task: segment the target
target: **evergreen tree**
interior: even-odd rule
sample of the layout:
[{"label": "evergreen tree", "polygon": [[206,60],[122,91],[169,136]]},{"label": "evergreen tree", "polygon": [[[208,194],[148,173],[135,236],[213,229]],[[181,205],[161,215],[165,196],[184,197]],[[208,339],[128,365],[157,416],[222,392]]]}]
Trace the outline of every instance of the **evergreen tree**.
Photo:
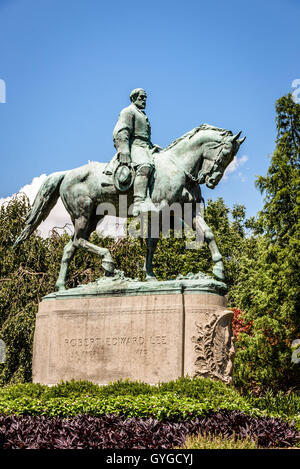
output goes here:
[{"label": "evergreen tree", "polygon": [[266,176],[257,178],[257,186],[265,196],[265,206],[259,214],[256,224],[252,222],[256,231],[264,234],[257,235],[257,243],[251,257],[242,255],[240,277],[231,292],[231,298],[235,305],[247,311],[247,320],[253,320],[252,335],[240,335],[236,360],[236,383],[242,386],[253,385],[259,391],[267,388],[286,389],[300,386],[300,366],[291,362],[291,342],[300,337],[299,292],[300,279],[299,262],[299,197],[300,105],[293,102],[290,94],[279,99],[276,104],[277,119],[277,144]]},{"label": "evergreen tree", "polygon": [[300,144],[300,105],[295,103],[290,94],[279,99],[276,104],[277,145],[270,164],[266,177],[259,177],[256,183],[261,192],[265,194],[265,203],[263,211],[260,214],[260,222],[270,240],[275,242],[282,247],[289,245],[291,238],[296,237],[299,226],[299,190],[300,176],[299,172]]}]

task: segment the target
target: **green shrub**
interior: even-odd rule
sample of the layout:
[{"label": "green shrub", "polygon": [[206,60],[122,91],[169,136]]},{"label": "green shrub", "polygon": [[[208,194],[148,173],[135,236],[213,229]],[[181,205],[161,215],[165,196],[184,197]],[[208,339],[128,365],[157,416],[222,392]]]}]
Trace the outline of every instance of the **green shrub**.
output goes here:
[{"label": "green shrub", "polygon": [[5,387],[0,390],[0,413],[8,414],[25,415],[74,416],[78,414],[85,413],[96,416],[112,413],[134,417],[140,417],[153,416],[159,419],[183,419],[203,415],[219,409],[240,410],[252,415],[264,415],[264,411],[257,409],[231,387],[222,383],[203,378],[181,378],[177,380],[153,386],[140,382],[118,381],[102,387],[86,381],[77,381],[63,382],[55,386],[49,387],[31,383],[21,384]]},{"label": "green shrub", "polygon": [[187,397],[200,400],[209,398],[213,399],[218,398],[221,400],[240,400],[245,401],[234,387],[221,382],[212,380],[208,378],[197,377],[193,378],[187,377],[181,377],[176,380],[156,385],[150,385],[140,381],[120,380],[114,382],[107,385],[98,385],[88,381],[80,381],[72,380],[67,382],[63,382],[51,387],[31,383],[17,384],[0,388],[0,397],[2,396],[11,399],[22,397],[42,397],[46,399],[60,397],[78,397],[82,396],[97,397],[106,397],[126,395],[136,396],[145,395],[162,395],[168,393],[172,393],[180,397]]},{"label": "green shrub", "polygon": [[264,412],[253,408],[241,399],[224,401],[219,395],[214,398],[204,398],[200,401],[197,399],[179,396],[173,393],[167,393],[160,395],[144,395],[136,396],[128,395],[97,397],[83,396],[68,398],[60,397],[46,399],[42,397],[38,398],[34,398],[26,396],[14,399],[10,399],[0,396],[0,414],[31,415],[43,415],[52,416],[69,417],[81,414],[88,414],[92,416],[99,417],[108,414],[114,414],[129,417],[138,417],[143,418],[152,416],[159,420],[174,420],[178,421],[192,418],[202,416],[220,409],[233,410],[240,410],[250,415],[261,416],[265,415]]},{"label": "green shrub", "polygon": [[171,420],[178,421],[207,415],[222,410],[232,411],[237,410],[251,416],[259,416],[280,417],[289,422],[295,421],[296,428],[300,430],[300,394],[292,393],[288,395],[281,393],[277,395],[270,392],[261,398],[253,397],[250,392],[244,397],[232,386],[205,378],[190,378],[186,377],[155,386],[140,382],[132,382],[128,380],[121,380],[102,386],[86,381],[76,381],[62,382],[54,386],[49,387],[44,385],[31,383],[17,384],[0,388],[0,414],[31,415],[38,415],[70,417],[82,414],[86,414],[97,417],[107,414],[116,414],[121,416],[145,418],[154,417],[160,420]]}]

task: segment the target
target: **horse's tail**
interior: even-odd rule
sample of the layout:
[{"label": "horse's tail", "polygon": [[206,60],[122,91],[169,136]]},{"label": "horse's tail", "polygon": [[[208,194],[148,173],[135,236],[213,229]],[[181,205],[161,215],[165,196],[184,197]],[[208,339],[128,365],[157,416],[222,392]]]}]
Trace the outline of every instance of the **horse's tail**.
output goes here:
[{"label": "horse's tail", "polygon": [[45,220],[56,203],[59,197],[59,189],[62,181],[67,171],[53,173],[48,176],[41,186],[36,196],[33,204],[25,220],[25,226],[23,230],[19,236],[14,243],[14,247],[15,247],[28,238],[40,224],[44,220]]}]

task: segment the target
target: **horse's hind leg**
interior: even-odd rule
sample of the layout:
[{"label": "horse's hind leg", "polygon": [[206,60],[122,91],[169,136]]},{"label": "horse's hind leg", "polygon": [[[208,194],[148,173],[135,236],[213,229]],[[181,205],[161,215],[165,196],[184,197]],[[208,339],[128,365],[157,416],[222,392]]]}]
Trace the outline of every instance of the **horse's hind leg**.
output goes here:
[{"label": "horse's hind leg", "polygon": [[75,230],[72,240],[65,246],[62,258],[59,276],[56,284],[56,288],[61,291],[66,289],[66,279],[69,265],[77,249],[81,247],[99,255],[103,258],[102,265],[106,275],[112,275],[114,271],[114,262],[108,249],[99,247],[87,241],[87,239],[95,228],[95,223],[91,224],[85,216],[81,216],[76,219],[74,224]]}]

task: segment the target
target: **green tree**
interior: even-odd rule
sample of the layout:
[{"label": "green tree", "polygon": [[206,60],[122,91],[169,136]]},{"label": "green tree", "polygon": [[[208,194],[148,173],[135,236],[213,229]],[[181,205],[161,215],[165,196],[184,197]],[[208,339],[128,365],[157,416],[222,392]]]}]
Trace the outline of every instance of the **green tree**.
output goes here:
[{"label": "green tree", "polygon": [[256,184],[260,191],[265,194],[265,203],[263,211],[260,214],[260,222],[270,240],[276,242],[279,246],[284,247],[290,244],[292,238],[297,237],[299,225],[299,186],[300,180],[299,167],[300,145],[300,105],[295,103],[290,94],[281,98],[276,103],[277,143],[266,177],[261,176],[257,179]]},{"label": "green tree", "polygon": [[267,388],[284,389],[300,386],[300,366],[291,362],[291,342],[300,336],[299,293],[300,278],[299,263],[299,197],[300,105],[293,102],[290,94],[281,98],[276,102],[277,122],[277,134],[276,147],[266,176],[257,178],[257,186],[265,196],[264,208],[258,215],[256,222],[251,224],[258,233],[251,257],[248,252],[240,258],[240,277],[231,291],[231,301],[247,312],[246,318],[253,321],[252,335],[241,334],[237,346],[238,352],[236,358],[236,384],[245,387],[251,385],[259,391]]}]

